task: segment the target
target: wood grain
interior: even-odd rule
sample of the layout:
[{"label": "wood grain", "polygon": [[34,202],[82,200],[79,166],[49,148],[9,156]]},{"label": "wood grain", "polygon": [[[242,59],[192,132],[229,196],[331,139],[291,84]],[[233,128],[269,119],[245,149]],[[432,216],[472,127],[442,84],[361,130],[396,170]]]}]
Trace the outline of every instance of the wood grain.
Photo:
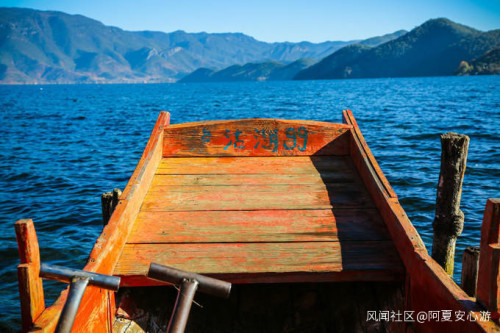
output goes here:
[{"label": "wood grain", "polygon": [[144,200],[141,211],[189,211],[212,210],[255,210],[286,209],[327,209],[343,207],[369,208],[373,207],[371,199],[364,188],[339,184],[331,184],[326,186],[316,185],[275,185],[271,186],[265,185],[241,186],[185,186],[181,187],[169,186],[156,186],[151,188]]},{"label": "wood grain", "polygon": [[42,279],[39,277],[40,269],[40,259],[39,246],[33,222],[31,219],[25,219],[15,222],[15,228],[21,264],[17,268],[21,308],[22,328],[23,332],[29,331],[38,316],[42,313],[45,308],[44,296]]},{"label": "wood grain", "polygon": [[209,186],[232,185],[264,185],[269,184],[284,185],[319,185],[333,183],[351,183],[359,180],[352,172],[333,172],[294,174],[279,174],[271,173],[267,174],[263,173],[255,174],[167,174],[157,174],[153,180],[152,186],[174,186],[197,185]]},{"label": "wood grain", "polygon": [[269,119],[251,119],[248,120],[212,121],[174,125],[165,128],[163,152],[164,156],[282,156],[303,155],[307,156],[315,154],[322,155],[348,155],[349,139],[346,133],[350,127],[346,125],[309,121],[293,121]]},{"label": "wood grain", "polygon": [[479,265],[477,288],[476,294],[479,302],[489,309],[497,306],[494,302],[497,298],[492,296],[492,287],[496,281],[496,278],[493,278],[491,273],[492,269],[492,265],[493,251],[489,244],[499,244],[500,240],[500,199],[488,199],[485,208],[481,230],[481,235]]},{"label": "wood grain", "polygon": [[223,274],[238,275],[253,274],[307,272],[311,273],[320,272],[363,271],[380,270],[400,272],[402,268],[401,263],[392,243],[388,241],[379,241],[375,242],[301,242],[279,243],[254,243],[170,244],[166,246],[160,246],[156,244],[127,244],[114,271],[114,275],[146,275],[150,262],[153,262],[203,274]]},{"label": "wood grain", "polygon": [[236,174],[240,175],[249,174],[274,174],[278,175],[303,174],[320,175],[323,173],[334,173],[347,174],[352,173],[353,166],[349,159],[344,157],[322,156],[303,157],[295,156],[293,157],[247,157],[243,158],[239,157],[204,157],[182,158],[163,158],[158,168],[157,174],[208,174],[217,175]]},{"label": "wood grain", "polygon": [[[334,213],[330,210],[302,210],[218,211],[178,212],[140,212],[128,240],[128,244],[147,243],[198,243],[209,242],[213,243],[240,242],[288,242],[356,240],[388,240],[390,237],[377,211],[373,209],[365,210],[339,210]],[[168,245],[158,245],[168,249]]]}]

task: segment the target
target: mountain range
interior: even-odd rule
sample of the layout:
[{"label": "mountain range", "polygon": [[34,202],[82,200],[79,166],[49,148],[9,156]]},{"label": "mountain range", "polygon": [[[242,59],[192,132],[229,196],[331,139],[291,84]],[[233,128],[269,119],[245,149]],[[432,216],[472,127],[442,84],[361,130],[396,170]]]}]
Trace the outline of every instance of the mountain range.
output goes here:
[{"label": "mountain range", "polygon": [[430,20],[400,37],[375,47],[369,47],[358,44],[349,45],[333,53],[316,64],[305,69],[298,73],[294,78],[300,80],[323,79],[356,78],[385,77],[430,76],[438,76],[453,75],[462,61],[472,61],[500,45],[500,30],[495,30],[484,32],[441,18]]},{"label": "mountain range", "polygon": [[290,43],[266,43],[240,33],[188,33],[180,30],[170,33],[147,31],[127,31],[113,27],[80,15],[71,15],[60,12],[15,8],[0,8],[0,84],[65,83],[115,83],[152,82],[249,81],[302,79],[322,79],[407,76],[496,74],[498,70],[498,48],[500,44],[500,30],[483,32],[443,19],[430,20],[408,32],[401,30],[393,33],[364,40]]},{"label": "mountain range", "polygon": [[275,72],[280,72],[286,65],[278,63],[254,63],[241,66],[233,66],[217,71],[212,71],[205,69],[200,69],[183,78],[180,82],[250,81],[261,80],[281,80],[285,79],[304,80],[358,78],[391,77],[426,76],[494,74],[499,74],[500,63],[499,58],[500,30],[495,30],[483,32],[453,22],[447,19],[442,18],[430,20],[407,33],[378,44],[362,43],[355,43],[343,47],[318,62],[309,66],[296,66],[286,72],[286,77],[275,75]]},{"label": "mountain range", "polygon": [[[22,8],[0,8],[0,83],[80,83],[103,82],[172,82],[201,67],[219,69],[236,64],[259,62],[277,61],[288,64],[302,58],[321,59],[342,47],[360,41],[331,41],[320,43],[266,43],[240,33],[187,33],[183,31],[177,31],[170,33],[147,31],[132,32],[105,25],[95,20],[79,15],[71,15],[60,12],[35,10]],[[376,37],[364,42],[374,44],[381,43],[405,33],[401,31],[391,35]]]}]

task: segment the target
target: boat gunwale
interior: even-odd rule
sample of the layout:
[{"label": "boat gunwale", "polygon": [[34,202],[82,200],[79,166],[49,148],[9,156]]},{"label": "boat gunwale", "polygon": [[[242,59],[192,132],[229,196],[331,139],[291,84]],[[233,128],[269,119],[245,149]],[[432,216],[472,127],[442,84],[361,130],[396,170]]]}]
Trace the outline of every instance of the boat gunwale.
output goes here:
[{"label": "boat gunwale", "polygon": [[[343,110],[343,121],[353,126],[351,140],[351,156],[385,223],[405,267],[407,271],[406,276],[406,292],[405,296],[407,307],[416,313],[420,310],[428,311],[439,310],[448,310],[465,311],[466,314],[480,318],[485,309],[472,297],[468,296],[429,254],[420,236],[401,206],[396,195],[379,166],[364,138],[351,110]],[[460,331],[468,332],[475,331],[500,332],[500,327],[492,320],[483,320],[452,322]],[[417,327],[426,330],[440,328],[430,321]],[[432,306],[432,298],[437,302],[448,307],[441,309],[429,309],[429,305]],[[418,295],[418,291],[424,284],[430,292],[424,294],[427,296]],[[373,178],[375,188],[368,186],[369,182],[368,176]],[[414,300],[420,297],[425,299],[426,303],[421,304]],[[359,161],[355,160],[355,154],[360,154]]]},{"label": "boat gunwale", "polygon": [[321,121],[307,120],[278,119],[270,118],[253,118],[251,119],[237,119],[217,120],[213,120],[192,122],[172,124],[168,125],[167,129],[176,129],[183,128],[196,127],[210,125],[217,125],[229,123],[233,123],[238,124],[238,123],[259,122],[287,123],[299,125],[308,125],[323,126],[327,128],[352,129],[352,125],[340,123],[334,123]]},{"label": "boat gunwale", "polygon": [[[118,261],[122,249],[126,242],[134,222],[123,221],[129,216],[129,220],[134,220],[133,215],[137,215],[143,199],[162,156],[162,150],[164,127],[169,124],[170,116],[169,112],[161,111],[141,157],[120,198],[116,207],[108,223],[104,228],[93,246],[88,261],[82,270],[103,274],[112,274],[114,267]],[[89,286],[86,291],[80,305],[75,321],[74,327],[78,327],[79,323],[86,331],[111,331],[112,320],[114,316],[115,308],[114,292],[108,291],[102,293],[100,288]],[[62,291],[57,299],[51,306],[46,308],[34,322],[33,329],[48,332],[54,331],[61,312],[68,296],[69,286]],[[145,191],[141,187],[146,186],[142,182],[150,168],[154,169]],[[87,318],[98,317],[94,322]],[[120,229],[125,229],[125,236]],[[84,325],[78,322],[84,320]],[[106,330],[102,325],[104,320]],[[130,210],[132,210],[132,217],[130,217]],[[153,167],[153,163],[158,164]],[[135,202],[139,200],[139,205]]]}]

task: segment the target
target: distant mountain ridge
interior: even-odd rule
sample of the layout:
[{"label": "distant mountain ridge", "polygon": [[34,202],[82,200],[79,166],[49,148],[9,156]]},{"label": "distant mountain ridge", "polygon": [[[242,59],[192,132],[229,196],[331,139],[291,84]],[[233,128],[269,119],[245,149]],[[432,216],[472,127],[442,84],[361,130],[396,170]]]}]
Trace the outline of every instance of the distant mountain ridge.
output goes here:
[{"label": "distant mountain ridge", "polygon": [[[201,67],[218,69],[237,64],[276,61],[287,64],[302,58],[321,59],[342,47],[360,41],[332,41],[316,44],[307,42],[295,43],[269,43],[258,41],[251,37],[240,33],[187,33],[183,31],[168,33],[149,31],[132,32],[109,26],[80,15],[71,15],[60,12],[35,10],[20,8],[0,8],[0,83],[80,83],[103,82],[172,82]],[[401,31],[394,34],[374,38],[373,42],[390,39],[405,32]]]},{"label": "distant mountain ridge", "polygon": [[298,73],[294,79],[301,80],[353,78],[426,76],[433,76],[454,75],[462,61],[470,61],[488,51],[500,46],[500,30],[495,30],[484,32],[441,18],[430,20],[400,37],[375,47],[369,47],[358,44],[349,45],[335,52],[314,65]]},{"label": "distant mountain ridge", "polygon": [[[213,70],[206,68],[200,68],[178,81],[182,83],[197,82],[220,82],[243,81],[260,81],[291,80],[301,71],[316,63],[318,61],[308,58],[302,58],[290,64],[286,64],[275,61],[259,63],[248,63],[244,65],[233,65],[220,70]],[[367,48],[379,45],[397,38],[405,34],[406,30],[400,30],[393,33],[358,41],[355,45]]]},{"label": "distant mountain ridge", "polygon": [[317,62],[316,61],[308,58],[302,58],[288,65],[276,61],[272,61],[260,63],[248,63],[244,65],[234,65],[218,71],[205,68],[201,68],[181,79],[177,82],[185,83],[192,82],[222,82],[245,81],[261,81],[290,80],[294,78],[298,72],[299,72]]}]

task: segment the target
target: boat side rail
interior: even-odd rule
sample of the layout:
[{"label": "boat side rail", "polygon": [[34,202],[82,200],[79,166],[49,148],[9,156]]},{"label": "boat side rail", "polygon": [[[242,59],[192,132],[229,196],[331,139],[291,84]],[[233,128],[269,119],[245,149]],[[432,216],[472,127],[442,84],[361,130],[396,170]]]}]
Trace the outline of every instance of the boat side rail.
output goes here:
[{"label": "boat side rail", "polygon": [[[463,313],[465,317],[474,319],[467,321],[444,322],[426,321],[416,324],[416,331],[431,332],[442,330],[462,332],[499,332],[499,326],[489,318],[483,316],[486,312],[486,308],[477,303],[463,291],[443,269],[428,253],[418,233],[410,221],[365,141],[351,111],[346,109],[343,113],[344,122],[353,126],[351,137],[351,156],[357,168],[378,208],[396,246],[406,270],[406,307],[414,313],[445,310]],[[496,258],[492,256],[488,259],[490,262]],[[490,281],[497,281],[496,277]]]},{"label": "boat side rail", "polygon": [[[159,116],[140,160],[134,172],[121,196],[117,205],[108,223],[97,240],[89,257],[88,261],[83,270],[101,274],[111,275],[121,253],[151,182],[162,157],[162,149],[164,128],[170,123],[170,114],[162,111]],[[111,332],[115,306],[114,292],[90,285],[83,296],[75,321],[75,327],[80,327],[79,331],[106,332]],[[58,319],[68,296],[68,287],[60,295],[52,306],[33,312],[32,317],[23,318],[23,322],[31,321],[32,331],[54,332]],[[33,299],[40,297],[35,295],[35,291],[22,287],[26,290],[19,292],[27,294]],[[41,308],[41,302],[37,302],[36,310]],[[34,274],[38,275],[39,267]]]}]

